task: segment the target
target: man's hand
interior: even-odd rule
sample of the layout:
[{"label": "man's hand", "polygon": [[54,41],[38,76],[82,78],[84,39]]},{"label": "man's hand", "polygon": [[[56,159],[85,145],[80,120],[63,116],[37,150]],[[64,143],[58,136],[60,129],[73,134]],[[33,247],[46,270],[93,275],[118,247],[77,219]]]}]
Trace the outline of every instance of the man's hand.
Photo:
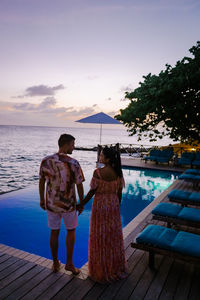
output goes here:
[{"label": "man's hand", "polygon": [[78,204],[76,205],[76,209],[78,212],[78,216],[83,212],[84,208],[84,206],[80,204]]},{"label": "man's hand", "polygon": [[45,195],[44,197],[45,189],[45,179],[43,178],[42,177],[39,181],[39,186],[40,202],[40,207],[44,210],[46,210],[45,201]]}]

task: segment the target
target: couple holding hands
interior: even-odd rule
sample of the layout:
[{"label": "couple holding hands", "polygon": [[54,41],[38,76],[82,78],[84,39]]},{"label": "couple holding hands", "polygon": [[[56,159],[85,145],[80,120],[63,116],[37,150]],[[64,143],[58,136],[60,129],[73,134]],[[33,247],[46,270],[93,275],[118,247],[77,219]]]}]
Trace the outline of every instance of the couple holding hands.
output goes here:
[{"label": "couple holding hands", "polygon": [[[120,210],[120,206],[124,181],[121,166],[120,154],[112,148],[104,147],[100,154],[100,162],[105,166],[95,170],[90,183],[90,189],[85,199],[83,186],[84,176],[82,170],[78,161],[69,156],[74,151],[75,138],[69,134],[62,134],[58,141],[59,149],[57,153],[46,157],[42,160],[40,168],[39,190],[40,194],[40,204],[41,208],[47,211],[48,225],[51,230],[50,245],[53,261],[52,271],[56,272],[59,271],[60,265],[58,258],[58,240],[61,222],[62,217],[67,231],[66,239],[67,259],[65,269],[75,275],[79,274],[80,270],[73,265],[73,252],[75,241],[75,228],[78,226],[77,215],[82,212],[86,203],[94,196],[91,215],[89,237],[88,269],[90,278],[97,282],[103,283],[110,282],[121,279],[127,276],[127,269],[125,257]],[[79,198],[79,204],[76,200],[75,186],[76,186]]]}]

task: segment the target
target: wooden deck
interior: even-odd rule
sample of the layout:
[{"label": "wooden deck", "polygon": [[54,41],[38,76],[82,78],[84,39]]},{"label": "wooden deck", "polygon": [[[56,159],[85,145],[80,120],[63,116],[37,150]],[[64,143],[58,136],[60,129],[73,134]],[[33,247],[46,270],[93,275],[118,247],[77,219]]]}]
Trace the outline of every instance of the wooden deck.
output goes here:
[{"label": "wooden deck", "polygon": [[[110,284],[104,285],[98,284],[90,280],[87,276],[87,263],[81,270],[81,276],[77,278],[65,272],[63,266],[59,273],[52,273],[50,260],[15,249],[4,245],[0,245],[0,299],[25,299],[29,300],[34,299],[107,299],[139,299],[151,300],[162,299],[166,300],[169,299],[181,300],[188,299],[200,299],[200,286],[199,282],[200,276],[200,266],[191,264],[157,255],[155,260],[156,264],[156,270],[152,271],[148,266],[148,253],[131,248],[130,244],[135,238],[138,233],[149,223],[160,224],[164,224],[157,221],[152,221],[151,209],[160,201],[167,201],[167,193],[173,188],[188,190],[192,190],[192,184],[177,181],[172,186],[153,202],[137,217],[124,229],[124,241],[130,274],[126,279]],[[181,227],[194,232],[200,233],[200,231],[189,228]]]}]

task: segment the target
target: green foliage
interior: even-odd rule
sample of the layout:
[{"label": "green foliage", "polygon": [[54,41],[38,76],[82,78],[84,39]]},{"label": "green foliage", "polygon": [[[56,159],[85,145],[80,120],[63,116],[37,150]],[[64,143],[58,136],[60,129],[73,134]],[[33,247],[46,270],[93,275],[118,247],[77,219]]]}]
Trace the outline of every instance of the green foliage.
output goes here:
[{"label": "green foliage", "polygon": [[166,68],[157,75],[148,74],[147,76],[143,76],[145,82],[140,82],[138,87],[132,93],[126,92],[124,96],[130,100],[129,105],[124,109],[120,109],[120,114],[116,116],[116,119],[121,120],[127,127],[131,135],[138,134],[138,140],[141,140],[142,136],[148,136],[150,141],[154,141],[167,135],[175,141],[187,142],[190,141],[200,141],[200,41],[198,41],[196,46],[194,46],[189,50],[193,57],[185,57],[180,61],[178,61],[174,67],[166,64]]}]

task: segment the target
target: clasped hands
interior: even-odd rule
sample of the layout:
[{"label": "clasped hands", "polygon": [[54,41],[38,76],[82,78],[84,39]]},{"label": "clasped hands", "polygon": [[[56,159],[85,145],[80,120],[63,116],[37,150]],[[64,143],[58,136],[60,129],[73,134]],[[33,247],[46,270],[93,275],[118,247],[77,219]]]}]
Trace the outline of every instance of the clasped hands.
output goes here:
[{"label": "clasped hands", "polygon": [[84,205],[80,203],[76,205],[76,209],[78,212],[78,216],[82,213],[84,209]]}]

